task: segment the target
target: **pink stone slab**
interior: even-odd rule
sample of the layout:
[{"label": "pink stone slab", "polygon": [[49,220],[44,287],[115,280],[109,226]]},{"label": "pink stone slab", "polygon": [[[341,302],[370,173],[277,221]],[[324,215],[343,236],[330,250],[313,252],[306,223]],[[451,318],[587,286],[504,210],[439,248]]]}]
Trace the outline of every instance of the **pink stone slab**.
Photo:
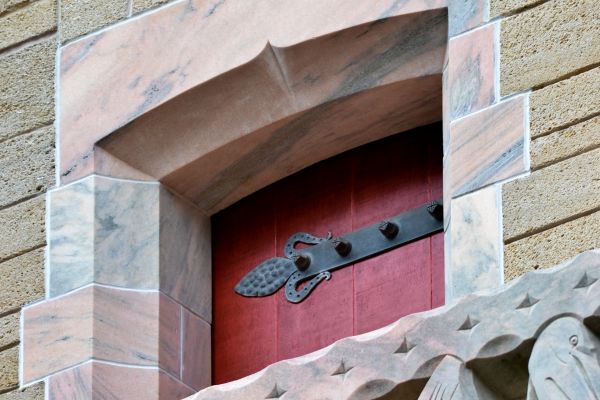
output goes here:
[{"label": "pink stone slab", "polygon": [[449,189],[453,198],[496,182],[524,173],[527,169],[524,143],[526,128],[526,96],[520,96],[505,101],[452,123],[450,127],[449,178]]},{"label": "pink stone slab", "polygon": [[28,383],[53,373],[94,358],[114,362],[145,366],[160,366],[174,375],[179,376],[180,358],[180,322],[179,305],[156,292],[141,292],[108,288],[99,286],[90,286],[61,297],[45,301],[24,309],[23,314],[24,323],[23,342],[23,382]]},{"label": "pink stone slab", "polygon": [[492,105],[497,99],[495,59],[495,39],[497,24],[492,24],[449,40],[448,92],[451,120],[453,120]]},{"label": "pink stone slab", "polygon": [[211,384],[211,326],[206,321],[184,309],[182,311],[183,320],[182,323],[183,328],[182,367],[182,381],[191,387],[197,390],[203,389]]},{"label": "pink stone slab", "polygon": [[47,391],[49,400],[82,399],[117,399],[140,400],[158,399],[165,400],[178,400],[193,393],[192,389],[160,369],[141,368],[110,365],[100,362],[92,361],[67,370],[52,376],[48,379]]},{"label": "pink stone slab", "polygon": [[[283,49],[321,37],[325,37],[355,26],[363,25],[375,28],[380,24],[373,23],[387,18],[443,8],[447,0],[410,0],[399,3],[393,0],[380,0],[366,3],[359,0],[284,2],[273,0],[257,2],[221,2],[216,4],[199,0],[178,2],[75,42],[62,49],[60,56],[60,118],[61,150],[60,171],[66,181],[89,174],[94,168],[93,144],[114,130],[160,104],[190,89],[250,62],[270,43],[273,49]],[[224,37],[237,39],[224,41]],[[315,75],[306,77],[309,82]]]}]

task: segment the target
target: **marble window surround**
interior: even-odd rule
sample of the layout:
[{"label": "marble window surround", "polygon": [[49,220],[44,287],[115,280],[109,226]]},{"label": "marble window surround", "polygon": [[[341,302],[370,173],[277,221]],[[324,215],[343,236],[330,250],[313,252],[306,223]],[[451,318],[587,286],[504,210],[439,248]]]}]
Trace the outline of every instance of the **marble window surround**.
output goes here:
[{"label": "marble window surround", "polygon": [[[496,287],[502,283],[501,199],[496,195],[502,183],[528,171],[527,95],[501,100],[498,79],[498,21],[489,22],[486,0],[438,0],[378,1],[375,5],[349,0],[291,2],[286,5],[270,0],[250,12],[244,3],[181,0],[71,43],[60,50],[59,165],[62,186],[49,194],[48,299],[24,309],[21,384],[47,379],[50,399],[73,390],[95,393],[91,382],[101,382],[113,395],[124,389],[116,371],[124,367],[143,375],[151,394],[132,387],[128,398],[169,398],[169,394],[185,395],[206,385],[210,376],[210,300],[210,230],[208,216],[247,195],[310,164],[384,136],[444,118],[444,194],[446,230],[446,301],[474,291]],[[137,306],[151,293],[179,310],[180,342],[161,330],[161,321],[174,316],[168,307],[152,306],[144,323],[152,328],[160,345],[141,361],[122,356],[140,344],[127,335],[109,352],[103,352],[95,318],[103,318],[101,303],[76,301],[82,291],[109,291],[133,298]],[[91,321],[85,334],[62,335],[55,350],[43,341],[54,334],[36,328],[36,317],[60,322],[80,306],[78,317]],[[65,360],[56,353],[80,347],[87,343],[74,359]],[[482,116],[509,120],[480,129]],[[46,363],[26,361],[34,351],[48,355]],[[67,301],[63,314],[52,311],[55,301]],[[127,320],[114,321],[117,330],[130,331]],[[178,356],[169,357],[162,348],[179,348]],[[485,148],[484,157],[469,157]],[[186,332],[201,332],[188,341]]]}]

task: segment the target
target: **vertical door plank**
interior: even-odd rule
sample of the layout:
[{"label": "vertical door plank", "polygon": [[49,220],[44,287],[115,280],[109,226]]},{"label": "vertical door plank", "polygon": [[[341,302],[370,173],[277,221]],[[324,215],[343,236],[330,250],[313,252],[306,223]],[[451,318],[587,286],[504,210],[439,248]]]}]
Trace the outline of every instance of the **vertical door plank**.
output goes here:
[{"label": "vertical door plank", "polygon": [[[429,186],[429,162],[428,139],[431,133],[422,128],[409,132],[405,132],[369,145],[356,154],[355,188],[353,195],[353,224],[356,229],[419,206],[432,198]],[[363,333],[390,323],[407,314],[425,310],[431,308],[431,248],[429,238],[425,238],[355,265],[355,333]]]},{"label": "vertical door plank", "polygon": [[[346,154],[320,163],[287,179],[279,185],[277,215],[277,251],[283,256],[283,247],[289,236],[299,231],[303,231],[320,236],[326,236],[330,230],[334,235],[351,231],[350,199],[351,185],[350,162]],[[352,311],[352,272],[350,267],[333,272],[331,280],[321,282],[305,301],[299,304],[289,303],[281,293],[277,296],[278,310],[278,356],[282,359],[303,355],[326,346],[344,337],[352,335],[353,316]]]},{"label": "vertical door plank", "polygon": [[213,218],[213,323],[212,327],[213,341],[213,385],[237,379],[253,373],[277,361],[276,344],[277,305],[275,296],[259,298],[245,298],[235,293],[233,289],[239,280],[251,269],[264,260],[275,256],[275,216],[272,198],[268,192],[259,192],[251,197],[243,200]]}]

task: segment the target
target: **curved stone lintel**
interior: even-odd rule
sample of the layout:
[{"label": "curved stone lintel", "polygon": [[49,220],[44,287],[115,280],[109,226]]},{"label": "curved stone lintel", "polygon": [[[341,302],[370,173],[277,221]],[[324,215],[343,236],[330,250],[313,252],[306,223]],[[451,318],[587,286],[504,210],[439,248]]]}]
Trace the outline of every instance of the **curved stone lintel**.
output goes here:
[{"label": "curved stone lintel", "polygon": [[[103,162],[94,162],[94,144],[113,131],[171,99],[185,98],[173,104],[188,106],[178,113],[182,122],[190,122],[201,137],[188,148],[193,149],[205,142],[211,142],[208,151],[222,144],[221,136],[228,141],[319,105],[376,87],[420,77],[441,74],[447,37],[447,14],[444,0],[411,0],[400,5],[390,0],[367,4],[358,0],[354,6],[345,1],[327,1],[287,2],[267,1],[256,4],[244,2],[227,2],[215,8],[211,3],[191,0],[178,3],[75,42],[64,48],[61,55],[61,172],[66,182],[106,167]],[[164,158],[165,168],[151,168],[125,156],[124,162],[155,178],[161,178],[185,165],[185,157],[180,159]],[[161,135],[180,135],[176,127],[166,130],[163,124],[154,129]],[[222,37],[237,37],[235,41],[223,42]],[[128,177],[140,177],[122,167]],[[402,91],[402,97],[420,94]],[[441,80],[434,92],[441,92]],[[114,155],[120,159],[124,154],[117,151]],[[165,112],[157,112],[161,119],[165,117]],[[188,138],[190,133],[182,133],[182,139]]]},{"label": "curved stone lintel", "polygon": [[[189,399],[265,399],[275,386],[288,399],[361,399],[416,398],[439,368],[448,368],[448,355],[464,364],[483,380],[473,379],[463,387],[481,394],[491,390],[502,398],[514,398],[515,391],[523,398],[527,389],[526,361],[536,338],[557,319],[567,315],[581,322],[598,317],[600,301],[600,251],[589,251],[554,269],[530,273],[499,290],[467,296],[457,303],[428,312],[408,316],[389,326],[365,335],[344,339],[323,350],[296,359],[279,362],[258,373],[238,381],[206,389]],[[512,364],[510,375],[493,367],[500,364]],[[519,379],[518,368],[524,368],[523,379]],[[496,384],[489,386],[490,380],[496,380]],[[340,365],[345,367],[340,375]],[[407,397],[393,397],[401,394]]]},{"label": "curved stone lintel", "polygon": [[[100,147],[106,152],[148,175],[153,176],[198,204],[210,214],[271,183],[316,162],[368,142],[441,119],[441,74],[445,50],[447,23],[445,9],[392,18],[373,25],[363,25],[322,37],[289,48],[279,48],[269,45],[252,61],[192,89],[148,112],[100,142]],[[97,156],[96,167],[98,172],[113,176],[118,173]]]}]

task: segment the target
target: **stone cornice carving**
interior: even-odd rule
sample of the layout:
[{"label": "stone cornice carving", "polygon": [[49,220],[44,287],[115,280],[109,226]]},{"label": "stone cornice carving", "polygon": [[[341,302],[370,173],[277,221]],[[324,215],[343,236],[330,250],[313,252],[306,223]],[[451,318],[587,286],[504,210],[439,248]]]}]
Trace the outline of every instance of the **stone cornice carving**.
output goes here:
[{"label": "stone cornice carving", "polygon": [[[368,334],[344,339],[323,350],[298,358],[277,363],[256,374],[235,382],[209,388],[190,398],[194,400],[235,399],[262,399],[279,398],[304,400],[311,399],[465,399],[524,398],[529,391],[529,400],[559,398],[558,393],[566,393],[573,398],[585,398],[590,392],[598,396],[598,339],[594,336],[600,333],[600,251],[589,251],[554,269],[530,273],[498,291],[468,296],[457,303],[435,310],[406,317],[391,325]],[[570,369],[560,365],[562,353],[568,358]]]}]

